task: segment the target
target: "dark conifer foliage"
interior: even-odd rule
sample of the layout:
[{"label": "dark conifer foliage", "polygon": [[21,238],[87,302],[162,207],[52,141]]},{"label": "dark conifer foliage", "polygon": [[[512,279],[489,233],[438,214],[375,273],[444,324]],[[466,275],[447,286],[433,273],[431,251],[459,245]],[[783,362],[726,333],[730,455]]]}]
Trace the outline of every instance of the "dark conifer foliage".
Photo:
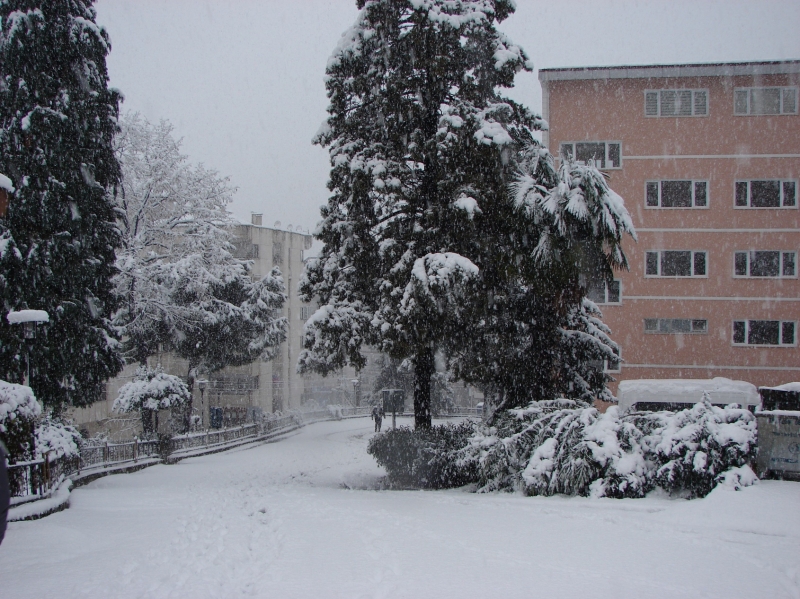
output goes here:
[{"label": "dark conifer foliage", "polygon": [[330,116],[315,140],[331,151],[330,195],[317,236],[325,243],[321,258],[310,267],[300,289],[307,299],[318,298],[322,306],[308,326],[300,368],[327,372],[348,364],[363,366],[362,344],[372,343],[395,358],[411,358],[415,373],[415,422],[417,427],[430,427],[430,379],[434,372],[434,355],[463,324],[464,306],[477,277],[482,245],[495,234],[494,225],[512,216],[506,190],[512,174],[510,163],[515,138],[528,141],[541,122],[527,110],[500,96],[497,89],[512,86],[516,72],[531,68],[524,52],[499,33],[495,26],[513,11],[513,3],[503,0],[466,2],[359,0],[360,16],[353,28],[344,34],[327,67]]},{"label": "dark conifer foliage", "polygon": [[[108,34],[96,24],[91,0],[7,0],[0,3],[1,30],[0,41],[0,171],[10,176],[16,189],[5,219],[0,222],[6,241],[2,248],[2,317],[0,321],[0,379],[22,382],[26,368],[26,355],[30,358],[31,385],[40,401],[57,409],[66,404],[84,406],[98,400],[102,382],[121,370],[118,337],[108,318],[115,308],[110,282],[119,238],[112,195],[121,173],[111,145],[116,130],[120,92],[109,88],[105,59],[110,49]],[[47,310],[50,324],[39,325],[36,340],[23,340],[19,326],[9,326],[4,313],[23,308]]]}]

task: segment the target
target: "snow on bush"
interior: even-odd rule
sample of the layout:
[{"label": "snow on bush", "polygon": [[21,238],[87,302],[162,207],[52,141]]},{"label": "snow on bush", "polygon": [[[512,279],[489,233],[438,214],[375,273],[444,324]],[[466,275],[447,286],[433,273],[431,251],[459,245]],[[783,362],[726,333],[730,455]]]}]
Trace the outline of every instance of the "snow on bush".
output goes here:
[{"label": "snow on bush", "polygon": [[341,420],[343,417],[343,406],[339,405],[329,404],[327,407],[328,411],[332,417],[338,419],[336,420]]},{"label": "snow on bush", "polygon": [[160,410],[187,403],[191,397],[187,386],[179,377],[165,373],[160,368],[152,369],[142,365],[137,370],[134,380],[122,386],[112,408],[116,412],[130,412],[144,409],[149,410]]},{"label": "snow on bush", "polygon": [[691,408],[677,412],[635,413],[621,416],[615,406],[603,414],[585,404],[569,400],[533,402],[525,409],[510,410],[498,417],[493,427],[479,429],[473,436],[462,460],[474,460],[478,465],[480,491],[519,489],[530,495],[560,494],[605,497],[641,497],[658,486],[673,494],[688,497],[705,497],[720,480],[733,487],[751,485],[754,479],[746,472],[756,450],[756,421],[751,413],[734,405],[722,408],[712,406],[706,399]]},{"label": "snow on bush", "polygon": [[79,455],[80,450],[81,436],[77,429],[71,425],[48,417],[37,424],[35,431],[36,459],[42,458],[50,452],[50,460],[63,456],[70,457]]},{"label": "snow on bush", "polygon": [[6,433],[14,420],[18,419],[27,420],[32,420],[36,418],[41,414],[42,410],[33,393],[30,387],[0,380],[0,433]]}]

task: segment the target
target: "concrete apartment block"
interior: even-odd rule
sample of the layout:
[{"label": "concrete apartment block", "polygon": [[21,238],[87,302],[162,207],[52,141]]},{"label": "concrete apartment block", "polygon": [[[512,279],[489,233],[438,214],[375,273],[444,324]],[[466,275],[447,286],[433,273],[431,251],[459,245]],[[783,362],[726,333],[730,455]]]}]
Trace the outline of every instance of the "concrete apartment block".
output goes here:
[{"label": "concrete apartment block", "polygon": [[579,161],[593,160],[608,176],[611,187],[624,198],[638,233],[638,242],[624,241],[631,270],[619,273],[614,285],[591,291],[622,350],[622,365],[606,365],[617,380],[651,378],[707,378],[719,376],[748,381],[756,385],[773,385],[800,379],[798,253],[800,249],[800,189],[800,118],[798,114],[800,61],[749,63],[546,69],[538,73],[543,89],[543,111],[550,128],[543,138],[553,155],[571,154]]}]

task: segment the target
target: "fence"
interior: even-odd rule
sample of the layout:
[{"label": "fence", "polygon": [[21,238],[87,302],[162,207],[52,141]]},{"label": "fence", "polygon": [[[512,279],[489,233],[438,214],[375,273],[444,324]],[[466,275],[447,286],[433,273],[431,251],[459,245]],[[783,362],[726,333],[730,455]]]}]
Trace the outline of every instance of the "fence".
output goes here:
[{"label": "fence", "polygon": [[[105,468],[119,464],[190,450],[224,445],[233,441],[251,438],[255,440],[280,430],[335,418],[365,416],[371,414],[371,406],[357,407],[338,407],[332,411],[328,409],[294,413],[286,415],[265,417],[255,423],[223,429],[177,435],[165,440],[142,440],[81,447],[79,455],[50,458],[50,452],[42,459],[15,463],[8,467],[11,496],[17,499],[17,503],[45,497],[67,477],[85,470],[96,468]],[[446,416],[481,416],[480,409],[460,409],[455,413],[451,413]]]}]

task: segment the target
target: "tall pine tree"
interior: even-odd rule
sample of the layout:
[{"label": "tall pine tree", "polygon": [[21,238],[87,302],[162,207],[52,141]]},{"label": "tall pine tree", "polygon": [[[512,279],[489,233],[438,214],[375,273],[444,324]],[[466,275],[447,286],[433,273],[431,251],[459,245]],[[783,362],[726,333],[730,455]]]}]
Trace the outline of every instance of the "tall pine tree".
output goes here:
[{"label": "tall pine tree", "polygon": [[322,306],[307,325],[300,369],[331,370],[348,363],[363,366],[362,345],[370,342],[395,358],[411,358],[415,374],[415,426],[430,427],[430,394],[435,352],[463,327],[468,298],[479,288],[481,246],[511,224],[512,206],[506,194],[515,139],[530,140],[540,121],[525,109],[500,95],[498,89],[512,87],[516,72],[531,68],[525,53],[497,31],[496,25],[514,11],[510,0],[447,1],[443,0],[358,0],[361,12],[355,25],[345,34],[327,65],[327,85],[331,114],[315,141],[329,149],[331,158],[330,195],[317,236],[325,243],[320,258],[310,266],[300,288],[306,299],[318,298]]},{"label": "tall pine tree", "polygon": [[[117,90],[109,89],[106,59],[110,46],[107,32],[96,24],[91,0],[5,0],[0,3],[0,170],[12,179],[16,189],[2,226],[11,251],[3,258],[2,317],[0,321],[0,378],[21,382],[30,361],[30,383],[39,399],[58,410],[66,404],[81,406],[98,400],[102,382],[122,369],[117,333],[108,319],[116,304],[110,283],[119,236],[111,193],[120,180],[120,169],[112,148],[121,96]],[[18,325],[9,325],[5,317],[7,311],[25,308],[47,310],[51,322],[40,326],[35,340],[25,340]]]}]

